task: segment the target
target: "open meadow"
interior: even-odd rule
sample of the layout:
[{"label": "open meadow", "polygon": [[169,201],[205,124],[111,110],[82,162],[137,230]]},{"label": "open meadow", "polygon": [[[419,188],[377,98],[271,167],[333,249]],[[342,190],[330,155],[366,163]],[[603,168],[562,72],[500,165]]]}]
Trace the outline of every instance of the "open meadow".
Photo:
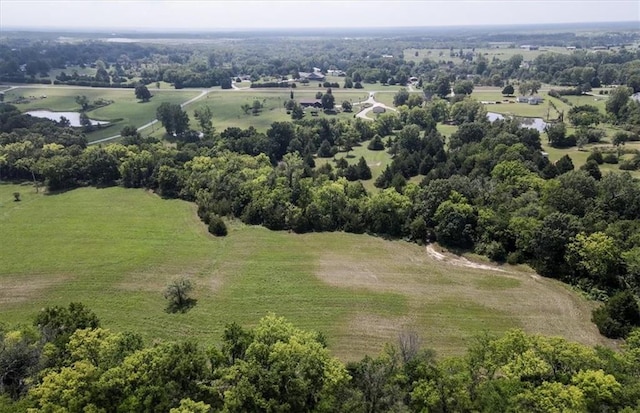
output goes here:
[{"label": "open meadow", "polygon": [[87,138],[89,142],[111,136],[118,135],[123,127],[128,125],[141,126],[155,119],[157,107],[164,102],[180,104],[198,95],[199,91],[189,90],[160,90],[150,89],[153,96],[150,102],[143,103],[136,98],[133,89],[118,89],[71,87],[17,87],[5,93],[5,102],[13,104],[21,111],[41,110],[62,111],[79,111],[80,106],[75,100],[77,96],[86,96],[90,104],[99,99],[114,102],[112,103],[86,112],[91,119],[110,122],[109,126],[101,128],[87,134]]},{"label": "open meadow", "polygon": [[[300,235],[230,222],[230,234],[223,239],[210,236],[196,214],[196,205],[178,200],[164,200],[149,192],[116,187],[104,189],[84,188],[51,195],[37,194],[30,185],[1,184],[0,189],[0,285],[0,312],[3,324],[29,323],[41,307],[81,301],[95,311],[106,328],[139,332],[146,340],[188,338],[211,344],[219,340],[225,324],[234,321],[249,327],[270,311],[286,317],[300,327],[326,333],[331,350],[343,360],[357,360],[365,354],[378,354],[385,342],[394,342],[401,331],[412,330],[419,332],[425,346],[435,349],[439,355],[462,354],[472,336],[484,332],[498,333],[517,326],[527,331],[561,336],[590,345],[609,344],[590,321],[591,304],[559,282],[538,277],[527,268],[478,264],[433,247],[425,247],[403,241],[343,233],[317,233]],[[195,281],[197,305],[185,314],[166,314],[163,291],[169,282],[184,275]],[[14,202],[13,192],[21,192],[22,201]]]}]

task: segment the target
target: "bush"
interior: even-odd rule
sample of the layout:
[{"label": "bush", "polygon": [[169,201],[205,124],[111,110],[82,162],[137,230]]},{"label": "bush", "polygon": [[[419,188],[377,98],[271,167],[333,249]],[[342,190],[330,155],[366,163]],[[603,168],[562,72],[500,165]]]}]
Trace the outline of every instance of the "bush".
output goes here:
[{"label": "bush", "polygon": [[216,236],[226,236],[228,232],[226,225],[221,217],[215,214],[211,214],[209,218],[208,230],[212,234]]},{"label": "bush", "polygon": [[384,144],[381,138],[377,133],[372,140],[369,143],[367,147],[368,150],[378,151],[380,150],[384,150]]},{"label": "bush", "polygon": [[604,160],[603,161],[603,156],[601,152],[596,150],[596,151],[593,152],[588,156],[587,161],[593,160],[594,161],[599,165],[603,164]]},{"label": "bush", "polygon": [[637,169],[638,169],[638,165],[632,160],[623,160],[620,164],[619,168],[620,170],[633,171]]},{"label": "bush", "polygon": [[603,156],[603,162],[609,164],[618,164],[618,158],[615,154],[611,153],[609,153]]},{"label": "bush", "polygon": [[507,254],[502,244],[496,241],[491,241],[489,242],[480,242],[476,244],[475,249],[476,254],[484,255],[493,261],[504,262]]},{"label": "bush", "polygon": [[592,313],[592,320],[597,326],[601,334],[610,338],[623,338],[627,336],[634,327],[640,326],[640,308],[637,303],[633,294],[629,289],[612,296],[606,304],[596,309]]}]

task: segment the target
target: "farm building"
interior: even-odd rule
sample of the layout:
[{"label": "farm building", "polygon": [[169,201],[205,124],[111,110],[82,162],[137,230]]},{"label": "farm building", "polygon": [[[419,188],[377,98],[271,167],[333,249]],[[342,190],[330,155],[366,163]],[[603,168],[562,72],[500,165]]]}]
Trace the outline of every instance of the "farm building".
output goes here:
[{"label": "farm building", "polygon": [[531,105],[537,105],[543,102],[543,98],[539,96],[520,96],[515,99],[519,103],[527,103]]}]

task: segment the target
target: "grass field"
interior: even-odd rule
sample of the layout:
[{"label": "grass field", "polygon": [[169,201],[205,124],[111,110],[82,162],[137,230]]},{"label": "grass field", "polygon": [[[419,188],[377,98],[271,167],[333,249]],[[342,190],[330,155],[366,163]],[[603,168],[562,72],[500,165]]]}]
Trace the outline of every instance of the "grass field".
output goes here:
[{"label": "grass field", "polygon": [[[505,47],[509,45],[502,45],[501,47],[485,48],[476,48],[472,50],[468,48],[463,48],[463,53],[473,52],[476,56],[480,52],[489,62],[495,58],[502,60],[507,60],[515,55],[519,55],[523,56],[524,61],[531,61],[541,54],[550,52],[564,54],[569,54],[573,52],[563,47],[543,47],[538,50],[526,50],[519,47]],[[450,61],[457,65],[462,63],[462,59],[458,56],[450,56],[450,49],[419,49],[412,48],[403,50],[403,55],[405,60],[419,63],[426,58],[437,62],[443,60],[446,62]],[[460,49],[452,50],[457,54]],[[418,52],[418,56],[415,56],[416,52]]]},{"label": "grass field", "polygon": [[112,104],[89,111],[86,114],[92,119],[112,122],[111,125],[87,134],[87,139],[91,141],[119,134],[122,127],[129,125],[140,126],[155,119],[157,107],[163,102],[176,103],[182,103],[198,95],[198,91],[167,91],[151,89],[151,93],[154,95],[150,102],[142,103],[135,98],[134,91],[130,89],[81,89],[70,87],[61,87],[23,88],[19,87],[5,93],[5,102],[10,103],[19,97],[31,98],[29,103],[15,104],[22,111],[41,109],[56,111],[76,111],[81,108],[75,101],[76,96],[85,95],[91,103],[97,99],[112,100]]},{"label": "grass field", "polygon": [[[508,267],[503,271],[469,268],[453,254],[427,253],[424,247],[400,241],[388,241],[371,236],[340,233],[295,234],[230,223],[230,234],[224,238],[212,238],[198,219],[193,204],[175,200],[163,200],[143,190],[85,188],[54,195],[35,194],[31,186],[0,185],[0,284],[0,313],[3,324],[29,323],[41,307],[82,301],[95,311],[108,329],[137,331],[148,340],[190,337],[204,343],[217,343],[225,323],[235,321],[250,327],[269,311],[286,317],[301,327],[325,332],[332,351],[345,361],[380,352],[384,342],[394,342],[399,331],[416,330],[427,345],[442,355],[462,353],[472,335],[487,331],[498,333],[512,327],[521,327],[528,331],[562,336],[588,344],[611,344],[599,336],[594,325],[589,322],[591,304],[557,282],[539,278],[533,273]],[[189,276],[195,281],[197,305],[187,314],[167,314],[162,291],[177,276]],[[12,192],[21,191],[23,201],[14,203]]]},{"label": "grass field", "polygon": [[[218,131],[222,131],[228,127],[235,127],[246,128],[251,126],[264,133],[275,121],[291,121],[291,115],[287,114],[283,104],[290,99],[290,89],[252,89],[236,91],[229,90],[225,91],[214,89],[203,98],[195,102],[187,108],[193,128],[198,128],[197,123],[193,115],[197,108],[207,105],[212,109],[213,115],[212,123]],[[361,91],[334,89],[332,92],[335,98],[335,105],[340,107],[344,100],[354,103],[367,99],[368,93]],[[294,99],[314,99],[318,91],[325,92],[326,88],[301,87],[294,89]],[[256,99],[263,103],[263,108],[259,115],[245,114],[241,107],[245,103],[251,105]],[[340,113],[336,115],[327,115],[320,112],[319,116],[324,117],[352,118],[357,110],[357,106],[352,113]]]}]

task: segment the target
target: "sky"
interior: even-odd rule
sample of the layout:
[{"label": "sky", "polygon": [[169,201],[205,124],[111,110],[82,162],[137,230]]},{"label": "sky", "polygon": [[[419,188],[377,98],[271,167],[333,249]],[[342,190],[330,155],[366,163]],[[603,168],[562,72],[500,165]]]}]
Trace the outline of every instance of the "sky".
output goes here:
[{"label": "sky", "polygon": [[640,0],[488,0],[480,1],[458,0],[385,1],[373,0],[354,0],[238,1],[214,0],[0,0],[0,31],[15,28],[46,29],[152,30],[156,31],[188,29],[198,31],[232,29],[291,28],[335,28],[412,27],[566,23],[637,21],[640,31]]}]

